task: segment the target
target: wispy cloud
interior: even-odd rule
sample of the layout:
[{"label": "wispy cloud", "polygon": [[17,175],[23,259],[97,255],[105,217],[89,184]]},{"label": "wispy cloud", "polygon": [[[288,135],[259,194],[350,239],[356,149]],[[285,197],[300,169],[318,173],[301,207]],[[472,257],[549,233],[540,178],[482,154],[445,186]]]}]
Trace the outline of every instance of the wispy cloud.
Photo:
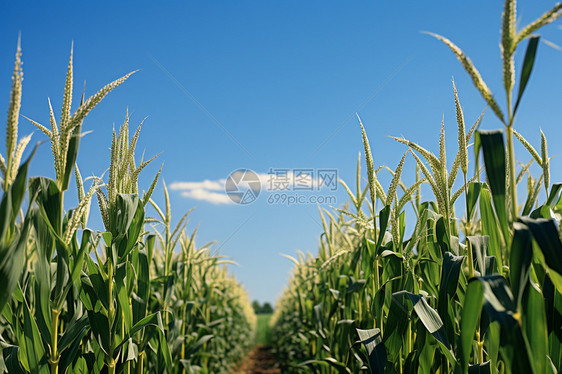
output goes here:
[{"label": "wispy cloud", "polygon": [[207,179],[202,181],[179,181],[171,183],[169,187],[171,190],[180,191],[180,195],[183,197],[201,201],[205,201],[216,205],[229,204],[233,204],[233,201],[228,196],[225,191],[225,187],[226,179],[210,180]]},{"label": "wispy cloud", "polygon": [[181,194],[182,197],[191,198],[197,200],[206,201],[216,205],[223,204],[231,204],[234,202],[223,192],[215,192],[211,191],[201,188],[196,188],[198,189],[193,189],[182,191]]},{"label": "wispy cloud", "polygon": [[[178,181],[174,182],[170,185],[170,189],[173,190],[180,191],[180,195],[183,197],[201,201],[205,201],[217,205],[235,204],[226,193],[225,187],[226,179],[222,178],[216,180],[190,181]],[[258,174],[261,183],[263,188],[268,176],[267,174]],[[244,182],[241,182],[240,187],[247,187]]]},{"label": "wispy cloud", "polygon": [[189,190],[202,189],[214,191],[220,191],[218,190],[224,191],[226,179],[218,179],[220,180],[213,181],[209,180],[205,180],[201,182],[175,182],[169,187],[173,190]]}]

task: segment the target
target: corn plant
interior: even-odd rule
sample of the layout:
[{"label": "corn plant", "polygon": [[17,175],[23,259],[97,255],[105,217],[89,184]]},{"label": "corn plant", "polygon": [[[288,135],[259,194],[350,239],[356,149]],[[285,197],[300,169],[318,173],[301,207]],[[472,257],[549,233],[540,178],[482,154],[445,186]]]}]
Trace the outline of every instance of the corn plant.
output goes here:
[{"label": "corn plant", "polygon": [[[158,332],[158,343],[167,367],[171,369],[171,359],[165,339],[161,312],[148,314],[148,309],[149,259],[154,243],[154,236],[142,243],[145,219],[145,206],[157,182],[160,172],[156,175],[143,201],[138,194],[138,178],[143,168],[155,158],[142,162],[137,168],[135,158],[135,150],[139,137],[142,123],[129,140],[129,113],[119,130],[119,136],[114,130],[111,148],[111,161],[106,195],[101,188],[97,189],[100,211],[106,230],[102,235],[104,252],[100,255],[96,250],[96,262],[89,258],[87,276],[82,278],[84,289],[84,300],[94,334],[101,349],[105,355],[104,360],[110,374],[120,368],[125,372],[132,373],[133,365],[137,372],[142,372],[144,364],[143,357],[138,355],[138,346],[143,344],[142,337],[152,335],[144,331],[147,326],[155,326]],[[137,283],[139,275],[145,278],[143,283]],[[100,311],[98,299],[102,300],[102,307]],[[105,300],[99,296],[104,294],[109,298]]]}]

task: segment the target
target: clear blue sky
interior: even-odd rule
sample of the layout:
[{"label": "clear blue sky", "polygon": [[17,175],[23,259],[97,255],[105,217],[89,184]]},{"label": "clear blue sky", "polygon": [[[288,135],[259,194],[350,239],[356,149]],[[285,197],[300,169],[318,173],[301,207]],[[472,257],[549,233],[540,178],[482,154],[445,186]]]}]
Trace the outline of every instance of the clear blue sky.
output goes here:
[{"label": "clear blue sky", "polygon": [[[10,80],[17,37],[21,30],[24,66],[24,94],[21,114],[48,124],[47,96],[51,98],[56,111],[60,111],[65,73],[71,44],[74,40],[75,98],[78,102],[83,80],[89,95],[106,83],[134,69],[142,69],[108,97],[87,117],[83,129],[92,132],[83,139],[78,160],[83,175],[101,175],[108,167],[112,126],[121,124],[128,106],[134,125],[147,116],[138,149],[152,155],[163,152],[156,162],[145,171],[140,185],[146,189],[161,163],[165,162],[162,178],[168,183],[218,181],[237,168],[248,168],[264,174],[271,168],[337,168],[340,177],[353,184],[357,156],[363,145],[354,112],[359,112],[371,140],[376,165],[396,166],[405,148],[385,135],[402,135],[436,151],[441,118],[444,113],[451,155],[456,149],[456,129],[451,81],[454,75],[468,122],[474,121],[485,106],[451,51],[434,39],[418,32],[425,29],[447,36],[467,52],[503,106],[499,51],[501,1],[477,1],[467,2],[437,1],[350,2],[330,1],[216,1],[113,2],[109,3],[3,1],[0,5],[0,106],[4,114],[8,108]],[[297,249],[316,252],[321,229],[316,205],[270,206],[262,199],[251,205],[219,204],[182,196],[178,189],[170,193],[175,220],[195,205],[189,230],[200,224],[198,244],[217,239],[220,252],[241,264],[231,270],[245,284],[252,298],[273,303],[286,283],[292,264],[278,254],[295,254]],[[516,126],[536,147],[540,145],[539,126],[549,136],[551,156],[559,153],[554,144],[561,140],[562,52],[541,43],[535,69],[518,114]],[[524,25],[554,5],[552,1],[526,1],[519,2],[520,20]],[[43,145],[32,165],[31,174],[53,176],[49,145]],[[562,30],[559,21],[540,31],[545,39],[562,45]],[[551,161],[553,183],[562,179],[559,157]],[[490,111],[486,114],[482,128],[501,127]],[[22,118],[19,134],[28,134],[35,129]],[[90,224],[101,229],[99,215],[94,208]],[[337,191],[338,205],[346,201],[342,188]],[[163,201],[161,184],[154,196],[158,203]],[[245,152],[221,127],[225,128],[249,152]],[[527,161],[530,157],[518,148],[519,159]],[[36,130],[33,142],[45,138]],[[412,170],[413,159],[409,158],[406,173]],[[516,56],[520,63],[524,48]]]}]

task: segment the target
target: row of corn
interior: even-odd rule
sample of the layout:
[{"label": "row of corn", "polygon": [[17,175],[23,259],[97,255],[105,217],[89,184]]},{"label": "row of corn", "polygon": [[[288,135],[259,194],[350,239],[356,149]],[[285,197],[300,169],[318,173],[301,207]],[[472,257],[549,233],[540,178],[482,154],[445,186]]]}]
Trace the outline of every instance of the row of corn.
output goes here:
[{"label": "row of corn", "polygon": [[[503,80],[507,105],[502,109],[474,65],[461,49],[443,36],[430,34],[446,44],[458,58],[492,112],[505,126],[505,131],[486,131],[478,129],[482,117],[466,125],[459,95],[453,83],[452,95],[456,112],[458,153],[447,163],[444,123],[441,127],[438,155],[404,138],[394,138],[405,146],[405,153],[395,169],[374,166],[369,141],[361,123],[367,170],[367,186],[361,184],[361,164],[359,160],[355,187],[342,183],[351,201],[342,209],[320,211],[324,227],[317,256],[301,253],[296,258],[292,276],[278,303],[272,322],[275,350],[286,372],[343,373],[556,373],[562,370],[562,203],[562,183],[550,183],[550,163],[546,136],[541,132],[540,150],[529,143],[514,127],[516,112],[533,68],[539,40],[536,30],[562,16],[562,4],[558,4],[535,21],[516,31],[516,1],[505,0],[501,45]],[[515,79],[514,52],[523,41],[527,41],[516,97],[512,96]],[[414,183],[408,187],[402,180],[402,171],[407,162],[414,162],[417,168]],[[514,138],[523,145],[525,162],[515,165]],[[386,191],[378,180],[385,172],[390,172],[391,183]]]},{"label": "row of corn", "polygon": [[[212,251],[211,243],[197,248],[194,233],[187,235],[188,212],[173,227],[168,192],[164,184],[165,202],[163,209],[150,198],[159,179],[160,171],[146,191],[139,190],[138,179],[141,172],[152,160],[136,159],[135,152],[142,124],[130,132],[128,115],[118,131],[113,131],[109,170],[104,177],[83,178],[76,163],[84,118],[107,94],[126,80],[131,73],[107,85],[86,100],[84,94],[76,110],[71,112],[73,93],[73,72],[72,53],[68,67],[60,117],[56,117],[49,100],[49,126],[30,120],[50,141],[56,178],[28,177],[28,170],[37,146],[25,161],[21,161],[31,136],[17,140],[23,77],[20,46],[18,42],[7,125],[5,156],[0,156],[3,192],[0,207],[0,373],[226,373],[242,358],[252,343],[255,317],[244,288],[227,271],[228,261]],[[88,229],[88,221],[92,200],[97,200],[104,227],[102,231]],[[73,178],[76,182],[78,205],[66,211],[65,194]],[[150,206],[156,213],[150,218],[146,212]]]}]

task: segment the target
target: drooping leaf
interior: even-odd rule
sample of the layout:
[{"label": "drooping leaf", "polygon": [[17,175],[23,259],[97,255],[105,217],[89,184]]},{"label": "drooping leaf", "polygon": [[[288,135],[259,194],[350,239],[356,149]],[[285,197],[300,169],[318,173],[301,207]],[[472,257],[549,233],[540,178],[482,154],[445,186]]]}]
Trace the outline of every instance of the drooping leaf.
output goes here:
[{"label": "drooping leaf", "polygon": [[406,298],[413,305],[413,309],[426,329],[437,341],[442,352],[448,360],[450,364],[455,365],[456,361],[451,345],[448,339],[445,327],[438,313],[430,306],[422,295],[412,293],[405,291],[401,291],[393,294],[393,301],[395,300],[402,303],[402,305],[406,305]]},{"label": "drooping leaf", "polygon": [[376,329],[365,330],[357,329],[356,330],[362,343],[367,351],[369,362],[369,366],[371,374],[381,374],[385,373],[385,369],[387,362],[386,348],[382,341],[380,329],[376,328]]},{"label": "drooping leaf", "polygon": [[532,234],[534,239],[539,246],[543,254],[548,267],[560,274],[562,274],[562,244],[554,220],[538,219],[534,219],[526,217],[521,217],[520,221],[528,227]]}]

